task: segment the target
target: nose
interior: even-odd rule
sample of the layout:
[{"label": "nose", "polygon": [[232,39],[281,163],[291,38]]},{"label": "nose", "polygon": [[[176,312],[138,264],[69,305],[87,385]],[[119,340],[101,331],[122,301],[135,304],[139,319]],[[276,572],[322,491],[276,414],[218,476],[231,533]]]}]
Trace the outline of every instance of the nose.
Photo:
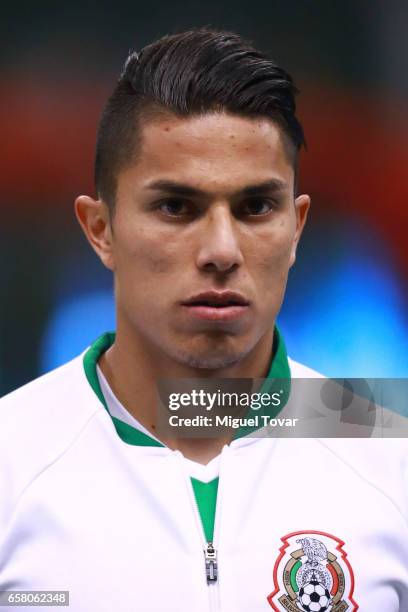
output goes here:
[{"label": "nose", "polygon": [[220,205],[214,207],[209,211],[204,219],[204,225],[200,230],[200,245],[197,256],[197,265],[201,270],[219,272],[230,272],[234,270],[242,264],[243,258],[238,239],[238,233],[237,222],[231,213],[229,205]]}]

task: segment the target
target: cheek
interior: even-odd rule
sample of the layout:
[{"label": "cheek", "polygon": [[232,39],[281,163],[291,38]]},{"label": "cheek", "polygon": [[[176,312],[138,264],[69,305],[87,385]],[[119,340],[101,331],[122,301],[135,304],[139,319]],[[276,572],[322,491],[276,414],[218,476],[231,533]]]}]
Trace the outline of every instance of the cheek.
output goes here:
[{"label": "cheek", "polygon": [[180,258],[180,246],[174,239],[170,239],[166,233],[157,230],[157,228],[151,229],[147,226],[140,227],[128,225],[117,236],[115,247],[116,276],[131,276],[136,280],[149,279],[156,284],[158,276],[162,282],[162,277],[169,274],[177,265]]},{"label": "cheek", "polygon": [[145,227],[128,226],[116,233],[115,256],[115,290],[117,302],[130,319],[142,326],[150,326],[153,320],[158,325],[157,315],[163,304],[171,295],[177,270],[179,269],[175,241],[170,241],[157,230],[151,231]]},{"label": "cheek", "polygon": [[256,248],[252,250],[252,254],[251,258],[253,270],[258,270],[263,279],[272,290],[274,289],[273,282],[286,278],[290,265],[290,260],[294,233],[291,222],[286,221],[282,221],[270,231],[259,232],[256,242]]}]

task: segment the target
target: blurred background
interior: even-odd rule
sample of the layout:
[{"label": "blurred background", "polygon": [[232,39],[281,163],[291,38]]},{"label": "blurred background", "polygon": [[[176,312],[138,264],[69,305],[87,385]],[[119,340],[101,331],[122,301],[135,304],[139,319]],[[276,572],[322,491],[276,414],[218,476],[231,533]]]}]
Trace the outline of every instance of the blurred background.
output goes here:
[{"label": "blurred background", "polygon": [[408,377],[408,239],[408,3],[385,0],[329,2],[325,0],[214,1],[167,2],[163,0],[103,2],[72,1],[63,4],[55,1],[4,3],[0,27],[3,50],[0,58],[2,93],[0,104],[0,126],[3,147],[0,178],[0,396],[77,355],[99,334],[115,327],[111,278],[90,249],[74,219],[73,202],[78,193],[93,194],[93,156],[98,118],[129,50],[138,49],[161,35],[204,24],[239,32],[267,52],[293,75],[301,91],[298,101],[298,114],[303,123],[309,148],[301,160],[301,190],[312,195],[313,209],[289,283],[286,300],[278,320],[291,356],[332,377]]}]

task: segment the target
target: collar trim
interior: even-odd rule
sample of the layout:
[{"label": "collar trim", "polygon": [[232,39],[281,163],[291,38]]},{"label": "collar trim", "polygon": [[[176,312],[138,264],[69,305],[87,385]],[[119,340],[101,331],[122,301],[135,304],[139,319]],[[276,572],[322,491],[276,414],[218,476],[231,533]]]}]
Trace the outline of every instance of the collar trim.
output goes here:
[{"label": "collar trim", "polygon": [[[96,366],[102,354],[112,346],[115,340],[115,332],[108,332],[101,335],[88,349],[83,356],[83,366],[87,380],[96,395],[110,416],[119,436],[125,443],[138,446],[165,447],[160,442],[119,419],[110,415],[107,404],[100,386]],[[276,407],[272,406],[264,407],[260,410],[250,409],[247,414],[247,418],[258,415],[263,415],[274,419],[286,404],[289,397],[291,385],[290,370],[286,349],[283,339],[277,327],[275,325],[273,345],[273,356],[269,371],[259,393],[279,393],[281,397],[280,405]],[[238,428],[233,440],[253,434],[260,426]]]}]

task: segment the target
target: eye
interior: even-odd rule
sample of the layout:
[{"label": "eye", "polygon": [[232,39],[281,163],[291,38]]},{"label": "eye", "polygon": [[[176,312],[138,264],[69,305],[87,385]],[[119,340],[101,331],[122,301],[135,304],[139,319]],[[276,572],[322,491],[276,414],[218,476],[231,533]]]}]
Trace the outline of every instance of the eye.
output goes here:
[{"label": "eye", "polygon": [[176,217],[185,215],[189,212],[188,207],[186,202],[179,198],[168,198],[161,201],[158,206],[158,209],[166,215]]},{"label": "eye", "polygon": [[272,210],[276,207],[276,203],[272,200],[265,198],[253,198],[250,200],[248,200],[242,208],[242,213],[252,216],[260,216],[268,214]]}]

